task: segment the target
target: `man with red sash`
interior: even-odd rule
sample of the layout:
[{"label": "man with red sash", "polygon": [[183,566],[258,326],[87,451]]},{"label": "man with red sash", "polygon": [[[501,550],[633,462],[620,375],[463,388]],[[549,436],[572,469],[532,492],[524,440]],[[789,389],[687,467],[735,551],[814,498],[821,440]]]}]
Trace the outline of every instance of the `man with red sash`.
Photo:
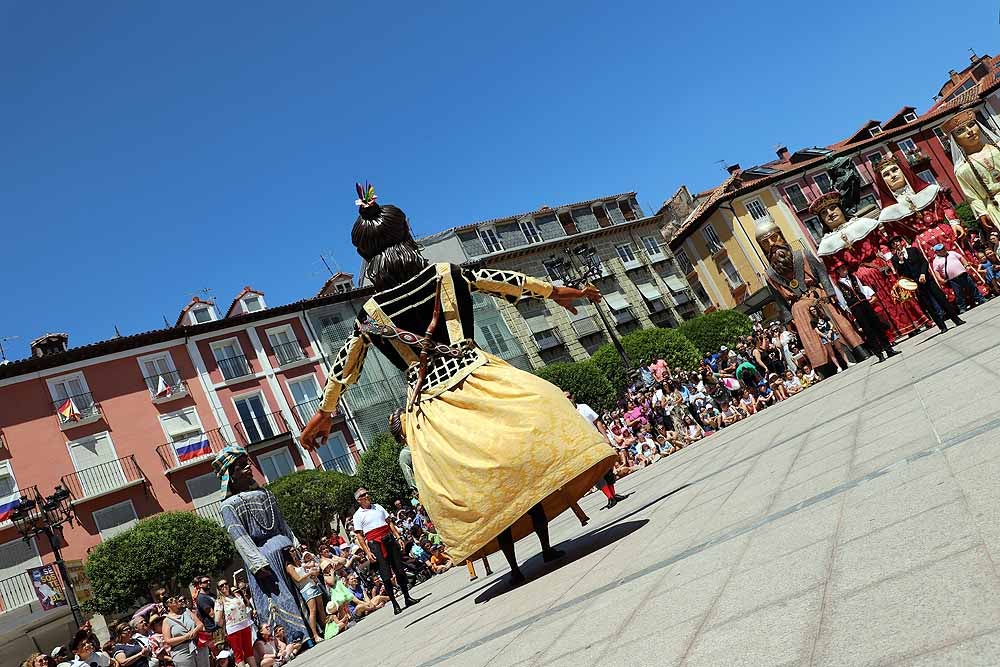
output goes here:
[{"label": "man with red sash", "polygon": [[402,562],[400,547],[401,538],[396,527],[388,521],[389,515],[381,505],[373,503],[366,489],[360,487],[355,493],[355,499],[360,507],[353,516],[353,523],[356,533],[356,541],[371,562],[376,563],[388,597],[392,603],[395,614],[400,614],[402,610],[395,598],[392,577],[394,572],[398,584],[402,591],[406,608],[420,601],[411,597],[408,590],[406,575]]}]

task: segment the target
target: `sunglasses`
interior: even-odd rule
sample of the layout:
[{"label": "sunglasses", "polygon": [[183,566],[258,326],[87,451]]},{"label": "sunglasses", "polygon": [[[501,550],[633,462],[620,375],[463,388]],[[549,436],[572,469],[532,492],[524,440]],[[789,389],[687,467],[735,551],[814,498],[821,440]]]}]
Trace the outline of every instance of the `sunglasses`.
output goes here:
[{"label": "sunglasses", "polygon": [[358,495],[358,499],[364,498],[369,496],[370,495],[366,492]]}]

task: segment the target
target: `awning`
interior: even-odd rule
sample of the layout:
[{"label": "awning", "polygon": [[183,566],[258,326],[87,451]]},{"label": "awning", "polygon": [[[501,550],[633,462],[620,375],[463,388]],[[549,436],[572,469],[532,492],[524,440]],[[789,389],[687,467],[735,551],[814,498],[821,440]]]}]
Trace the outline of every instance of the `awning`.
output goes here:
[{"label": "awning", "polygon": [[591,310],[590,304],[582,304],[576,306],[577,310],[576,314],[570,313],[570,318],[572,322],[574,322],[585,319],[590,319],[594,314]]},{"label": "awning", "polygon": [[657,286],[650,282],[636,284],[638,289],[645,299],[651,302],[662,299],[662,294]]},{"label": "awning", "polygon": [[685,292],[679,292],[671,295],[674,302],[678,306],[692,301],[689,295]]},{"label": "awning", "polygon": [[679,277],[673,275],[669,275],[663,278],[667,286],[672,292],[685,292],[688,288]]},{"label": "awning", "polygon": [[526,322],[530,331],[533,333],[541,333],[553,329],[553,325],[549,323],[546,316],[542,315],[538,315],[532,317],[526,318]]},{"label": "awning", "polygon": [[628,302],[620,292],[616,291],[603,295],[606,301],[612,310],[619,311],[627,310],[631,307]]}]

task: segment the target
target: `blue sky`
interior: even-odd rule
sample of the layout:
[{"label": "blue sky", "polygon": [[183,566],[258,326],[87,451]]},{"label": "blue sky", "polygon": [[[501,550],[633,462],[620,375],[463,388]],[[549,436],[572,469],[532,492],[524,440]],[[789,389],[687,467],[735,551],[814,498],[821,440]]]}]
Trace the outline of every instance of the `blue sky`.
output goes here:
[{"label": "blue sky", "polygon": [[171,322],[192,295],[207,287],[224,307],[245,283],[263,291],[272,306],[313,295],[327,276],[319,255],[351,272],[359,265],[349,240],[355,180],[373,180],[383,200],[403,206],[418,234],[549,205],[636,189],[642,206],[652,209],[684,183],[696,192],[724,178],[719,160],[746,166],[770,160],[778,143],[795,148],[837,141],[869,118],[885,118],[906,103],[925,110],[951,70],[967,65],[970,48],[995,54],[998,17],[994,3],[867,2],[813,3],[581,3],[577,2],[382,4],[365,11],[363,3],[157,3],[111,2],[7,2],[0,4],[0,119],[4,136],[0,158],[0,211],[3,249],[0,336],[21,336],[8,346],[10,357],[26,356],[28,340],[49,330],[69,331],[72,346],[146,330]]}]

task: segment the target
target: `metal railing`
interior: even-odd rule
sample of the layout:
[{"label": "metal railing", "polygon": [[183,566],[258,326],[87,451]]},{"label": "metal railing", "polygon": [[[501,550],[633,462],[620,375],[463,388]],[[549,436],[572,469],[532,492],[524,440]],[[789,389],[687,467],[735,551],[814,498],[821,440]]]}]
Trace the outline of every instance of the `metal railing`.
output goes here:
[{"label": "metal railing", "polygon": [[289,342],[273,346],[274,353],[279,364],[283,366],[304,359],[305,357],[302,347],[296,339]]},{"label": "metal railing", "polygon": [[27,572],[22,572],[13,576],[0,580],[0,615],[36,601],[37,597]]},{"label": "metal railing", "polygon": [[169,371],[149,376],[144,377],[148,389],[153,399],[164,398],[181,395],[186,395],[188,390],[186,384],[181,378],[177,371]]},{"label": "metal railing", "polygon": [[353,475],[357,472],[357,461],[354,455],[349,453],[332,459],[320,461],[323,469],[329,471],[334,470]]},{"label": "metal railing", "polygon": [[52,401],[54,411],[62,424],[68,424],[81,421],[100,416],[101,412],[100,405],[95,402],[90,391]]},{"label": "metal railing", "polygon": [[243,441],[239,444],[250,445],[262,442],[270,439],[289,434],[291,430],[281,412],[273,412],[259,416],[254,415],[251,419],[238,421],[235,426],[238,438]]},{"label": "metal railing", "polygon": [[235,356],[218,360],[217,364],[225,380],[230,380],[245,376],[250,375],[251,371],[245,355],[237,355]]},{"label": "metal railing", "polygon": [[362,384],[357,384],[350,387],[347,394],[350,406],[355,410],[371,407],[381,403],[392,403],[405,404],[407,390],[405,381],[399,377]]},{"label": "metal railing", "polygon": [[71,493],[75,500],[81,500],[124,488],[132,483],[145,479],[144,474],[135,460],[134,455],[124,457],[66,475],[61,477],[61,482]]},{"label": "metal railing", "polygon": [[299,419],[300,425],[303,428],[319,409],[322,403],[322,398],[315,398],[299,403],[294,406],[296,415]]},{"label": "metal railing", "polygon": [[221,505],[222,501],[220,500],[207,505],[195,508],[195,513],[204,518],[216,521],[219,525],[223,525],[223,519],[221,513]]},{"label": "metal railing", "polygon": [[[211,457],[229,444],[229,440],[221,429],[213,429],[197,435],[191,435],[178,442],[169,442],[158,446],[156,450],[165,471],[169,472],[183,465]],[[178,452],[178,448],[187,448],[187,451]]]},{"label": "metal railing", "polygon": [[534,337],[540,351],[548,350],[560,346],[563,342],[561,337],[555,329],[535,334]]}]

